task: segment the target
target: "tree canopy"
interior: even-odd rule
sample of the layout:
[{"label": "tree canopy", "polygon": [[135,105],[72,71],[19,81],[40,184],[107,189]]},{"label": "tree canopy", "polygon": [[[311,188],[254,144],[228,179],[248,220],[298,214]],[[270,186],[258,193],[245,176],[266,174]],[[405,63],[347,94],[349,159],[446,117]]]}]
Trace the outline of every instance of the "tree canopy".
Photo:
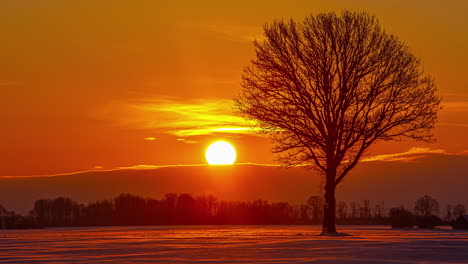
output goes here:
[{"label": "tree canopy", "polygon": [[[440,101],[433,78],[425,73],[418,58],[412,54],[409,48],[396,37],[383,30],[375,16],[365,12],[343,11],[340,16],[333,12],[310,15],[301,22],[277,20],[264,26],[265,40],[255,42],[255,57],[244,70],[241,93],[235,100],[235,108],[242,116],[255,122],[262,131],[270,135],[275,144],[274,151],[282,164],[289,166],[304,164],[316,169],[326,176],[325,190],[333,199],[325,197],[325,208],[333,211],[333,216],[327,214],[334,219],[334,188],[358,162],[372,144],[379,141],[396,140],[407,138],[425,141],[433,141],[431,130],[436,122]],[[329,230],[334,231],[334,224]]]}]

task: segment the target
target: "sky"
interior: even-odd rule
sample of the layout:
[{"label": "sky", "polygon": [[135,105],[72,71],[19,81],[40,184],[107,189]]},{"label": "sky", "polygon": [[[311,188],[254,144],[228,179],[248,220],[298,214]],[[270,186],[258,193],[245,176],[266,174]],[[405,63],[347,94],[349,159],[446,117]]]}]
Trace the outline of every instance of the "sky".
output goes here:
[{"label": "sky", "polygon": [[[166,193],[188,193],[196,196],[203,195],[214,195],[218,200],[233,201],[251,201],[260,199],[272,202],[287,202],[293,205],[304,204],[311,195],[323,195],[322,178],[311,175],[311,171],[301,167],[289,168],[251,164],[238,164],[230,166],[210,166],[202,165],[176,166],[146,166],[142,168],[121,168],[113,170],[105,170],[91,171],[47,177],[0,177],[0,202],[5,208],[24,214],[28,213],[37,199],[46,198],[69,197],[84,204],[105,199],[113,199],[123,192],[158,199],[163,199]],[[468,205],[468,198],[466,194],[468,163],[468,155],[448,155],[441,153],[428,153],[424,156],[417,152],[394,155],[383,160],[363,162],[357,166],[350,173],[337,187],[336,197],[337,201],[354,202],[362,204],[364,200],[370,200],[372,209],[377,202],[384,202],[386,211],[392,207],[402,205],[412,211],[416,199],[424,195],[429,195],[438,201],[443,216],[446,204],[460,204]]]},{"label": "sky", "polygon": [[240,82],[243,69],[254,56],[253,39],[262,40],[262,25],[275,19],[302,19],[310,13],[316,14],[324,11],[365,10],[376,14],[386,31],[395,35],[409,46],[413,53],[422,60],[426,72],[433,76],[443,100],[435,133],[438,143],[428,144],[411,141],[381,143],[372,147],[367,160],[391,159],[410,152],[423,154],[468,155],[468,53],[468,1],[445,1],[260,1],[111,1],[5,0],[0,2],[0,129],[0,176],[19,176],[46,175],[93,170],[106,170],[143,165],[188,165],[205,163],[204,152],[209,143],[219,140],[230,141],[238,151],[237,163],[275,164],[270,140],[250,129],[251,124],[232,113],[232,101],[240,91]]}]

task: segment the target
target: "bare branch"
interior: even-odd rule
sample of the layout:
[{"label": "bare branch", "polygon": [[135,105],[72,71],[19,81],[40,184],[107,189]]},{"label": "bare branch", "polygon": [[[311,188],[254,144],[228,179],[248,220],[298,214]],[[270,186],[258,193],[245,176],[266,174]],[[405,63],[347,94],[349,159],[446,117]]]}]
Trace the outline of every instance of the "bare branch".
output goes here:
[{"label": "bare branch", "polygon": [[434,140],[431,130],[436,122],[440,102],[433,79],[424,73],[420,62],[400,40],[382,30],[375,16],[362,12],[345,11],[339,16],[332,12],[309,16],[301,23],[290,21],[276,21],[264,27],[266,41],[255,42],[256,56],[244,70],[241,95],[235,100],[237,111],[248,119],[256,121],[258,126],[271,135],[275,145],[274,152],[280,155],[279,161],[288,167],[303,164],[310,165],[327,175],[327,180],[337,185],[359,161],[373,143],[383,140],[398,140],[405,138],[426,141]]}]

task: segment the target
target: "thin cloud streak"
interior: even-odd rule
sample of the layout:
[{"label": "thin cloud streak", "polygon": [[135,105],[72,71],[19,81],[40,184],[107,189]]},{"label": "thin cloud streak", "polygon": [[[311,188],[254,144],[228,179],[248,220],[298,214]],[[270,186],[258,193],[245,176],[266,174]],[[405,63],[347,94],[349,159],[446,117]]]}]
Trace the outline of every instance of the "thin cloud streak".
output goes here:
[{"label": "thin cloud streak", "polygon": [[253,134],[259,131],[261,131],[260,130],[256,128],[236,127],[223,127],[209,126],[205,128],[202,128],[204,127],[198,128],[199,127],[186,129],[181,129],[170,131],[170,133],[180,137],[187,137],[192,136],[207,135],[219,133],[238,134]]},{"label": "thin cloud streak", "polygon": [[114,168],[110,169],[97,169],[101,166],[95,166],[94,169],[79,171],[59,173],[52,174],[34,175],[12,176],[0,176],[0,178],[31,178],[50,177],[65,176],[81,174],[91,172],[107,172],[125,170],[151,170],[165,168],[188,167],[223,167],[243,165],[267,166],[272,167],[282,167],[281,165],[275,164],[270,164],[252,163],[249,162],[245,163],[235,163],[231,165],[211,165],[206,163],[200,164],[185,164],[163,165],[139,165],[119,167]]},{"label": "thin cloud streak", "polygon": [[112,122],[116,125],[136,129],[156,129],[163,133],[174,135],[178,137],[186,137],[215,134],[223,133],[230,134],[256,134],[260,130],[254,127],[253,123],[245,120],[244,118],[232,114],[232,100],[222,99],[195,99],[184,102],[182,98],[166,97],[140,100],[129,103],[119,102],[114,102],[94,110],[92,114],[95,118]]},{"label": "thin cloud streak", "polygon": [[362,162],[377,161],[409,161],[425,156],[423,155],[432,154],[439,154],[454,155],[452,154],[448,154],[445,150],[441,149],[435,149],[416,147],[414,147],[405,152],[392,154],[386,154],[373,156],[365,158],[361,160]]},{"label": "thin cloud streak", "polygon": [[[188,167],[218,167],[241,166],[246,165],[263,166],[283,168],[287,168],[280,164],[274,164],[258,163],[246,162],[244,163],[235,163],[231,165],[211,165],[206,163],[196,164],[184,164],[162,165],[143,165],[125,166],[108,169],[100,169],[102,166],[95,166],[94,169],[80,171],[60,173],[44,175],[16,176],[0,176],[0,178],[28,178],[51,177],[74,175],[91,172],[107,172],[123,170],[151,170],[165,168]],[[415,147],[405,152],[392,154],[378,155],[362,159],[361,162],[376,162],[380,161],[389,162],[406,162],[421,158],[431,154],[436,154],[452,156],[455,155],[468,156],[468,149],[460,153],[448,153],[444,150],[440,149],[433,149],[427,148]],[[307,167],[311,164],[301,164],[303,165],[291,166],[294,167]]]},{"label": "thin cloud streak", "polygon": [[182,142],[188,144],[194,144],[199,142],[199,141],[187,139],[181,138],[177,138],[176,140],[180,142]]}]

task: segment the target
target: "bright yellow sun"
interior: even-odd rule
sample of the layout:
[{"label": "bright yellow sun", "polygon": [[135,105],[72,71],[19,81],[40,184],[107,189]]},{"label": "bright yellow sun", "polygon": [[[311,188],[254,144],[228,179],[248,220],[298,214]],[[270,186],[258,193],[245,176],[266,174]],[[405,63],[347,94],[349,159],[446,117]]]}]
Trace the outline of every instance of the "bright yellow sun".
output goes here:
[{"label": "bright yellow sun", "polygon": [[234,163],[236,159],[236,151],[234,147],[229,143],[224,141],[219,141],[212,143],[207,149],[205,155],[207,162],[211,165],[229,165]]}]

